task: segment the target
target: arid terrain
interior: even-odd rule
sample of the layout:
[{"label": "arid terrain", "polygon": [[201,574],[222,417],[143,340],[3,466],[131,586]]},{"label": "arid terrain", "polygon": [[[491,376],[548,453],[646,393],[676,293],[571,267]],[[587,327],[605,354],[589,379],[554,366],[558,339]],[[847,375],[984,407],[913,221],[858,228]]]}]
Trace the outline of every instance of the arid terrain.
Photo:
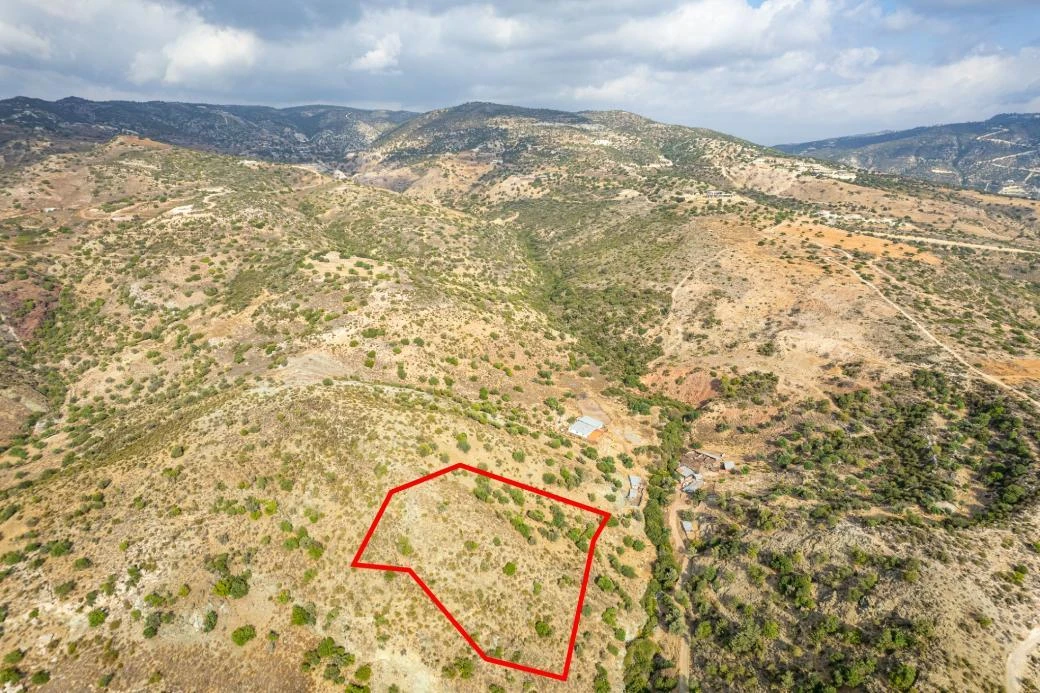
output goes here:
[{"label": "arid terrain", "polygon": [[[124,134],[67,145],[74,132],[5,130],[10,158],[0,172],[0,529],[3,684],[43,690],[349,690],[397,691],[1040,690],[1040,467],[1040,203],[813,164],[707,130],[667,126],[624,112],[571,113],[470,103],[387,124],[332,167],[239,158]],[[612,513],[596,547],[570,674],[565,683],[483,662],[408,576],[349,567],[386,491],[459,460]],[[502,658],[552,668],[562,661],[591,521],[576,510],[456,474],[391,503],[366,558],[416,568],[486,650]],[[593,443],[567,433],[579,416],[599,418],[607,430]],[[698,490],[682,492],[678,465],[695,459],[704,482]],[[690,452],[721,451],[732,470]],[[630,502],[630,474],[642,484]]]},{"label": "arid terrain", "polygon": [[1040,113],[1005,113],[981,122],[953,123],[901,131],[837,138],[807,143],[777,146],[781,151],[796,155],[836,161],[882,173],[903,175],[948,185],[957,185],[1024,198],[1040,199],[1040,186],[1036,179],[1040,138]]}]

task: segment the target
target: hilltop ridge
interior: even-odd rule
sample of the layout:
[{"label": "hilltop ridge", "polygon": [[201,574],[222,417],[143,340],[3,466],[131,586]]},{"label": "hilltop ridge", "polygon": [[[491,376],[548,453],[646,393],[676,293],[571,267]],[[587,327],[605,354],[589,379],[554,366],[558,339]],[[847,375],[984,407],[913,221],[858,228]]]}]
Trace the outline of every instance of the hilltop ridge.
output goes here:
[{"label": "hilltop ridge", "polygon": [[56,136],[70,140],[83,139],[99,142],[119,133],[134,134],[167,143],[230,154],[294,163],[340,160],[346,152],[365,148],[382,133],[418,115],[407,111],[368,110],[337,106],[313,105],[282,108],[241,105],[223,105],[156,101],[145,102],[111,101],[98,102],[72,97],[54,101],[18,97],[0,101],[0,153],[11,157],[4,144],[25,134]]},{"label": "hilltop ridge", "polygon": [[[0,154],[10,161],[124,133],[203,150],[289,163],[313,163],[329,169],[353,170],[355,158],[371,151],[402,160],[432,154],[432,146],[449,153],[501,144],[504,120],[587,128],[605,127],[642,136],[651,128],[682,130],[763,150],[768,148],[705,128],[662,124],[634,113],[610,110],[573,112],[481,102],[469,102],[424,113],[321,105],[277,107],[166,102],[91,101],[71,96],[53,102],[23,97],[0,100]],[[982,122],[948,124],[824,139],[807,143],[775,145],[774,151],[826,160],[876,173],[900,175],[946,185],[971,188],[1012,196],[1040,198],[1040,132],[1040,114],[1001,114]],[[44,133],[49,139],[44,149],[12,150],[26,140],[39,140]]]},{"label": "hilltop ridge", "polygon": [[966,187],[1013,196],[1040,198],[1040,114],[1012,114],[998,114],[985,121],[947,124],[919,127],[907,130],[834,138],[797,144],[776,145],[776,149],[792,154],[829,160],[882,173],[903,175],[944,184]]}]

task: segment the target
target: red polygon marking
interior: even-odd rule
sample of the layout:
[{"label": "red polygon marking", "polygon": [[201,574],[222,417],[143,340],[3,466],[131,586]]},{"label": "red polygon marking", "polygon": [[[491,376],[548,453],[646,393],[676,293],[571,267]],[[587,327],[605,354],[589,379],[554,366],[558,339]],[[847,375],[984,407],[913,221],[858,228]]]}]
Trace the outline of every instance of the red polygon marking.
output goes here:
[{"label": "red polygon marking", "polygon": [[[589,581],[596,543],[611,517],[608,512],[497,474],[463,463],[457,463],[389,490],[366,533],[351,563],[351,567],[406,573],[411,577],[483,661],[561,681],[567,681],[571,664],[581,616],[581,612]],[[462,469],[598,515],[602,519],[590,542],[570,634],[565,661],[562,671],[554,672],[490,656],[483,650],[413,569],[409,567],[363,562],[361,558],[369,543],[392,498],[395,494],[451,472]]]}]

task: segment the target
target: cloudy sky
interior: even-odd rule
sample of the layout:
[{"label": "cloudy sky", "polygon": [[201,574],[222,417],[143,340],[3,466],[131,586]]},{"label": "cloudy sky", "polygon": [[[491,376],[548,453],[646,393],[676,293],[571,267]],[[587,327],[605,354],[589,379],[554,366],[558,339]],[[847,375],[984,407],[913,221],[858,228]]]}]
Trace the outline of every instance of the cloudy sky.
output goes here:
[{"label": "cloudy sky", "polygon": [[491,0],[485,3],[450,0],[355,2],[349,0],[0,0],[0,97],[26,95],[52,99],[72,95],[95,99],[154,99],[280,105],[319,103],[425,110],[475,100],[568,109],[627,109],[662,121],[710,127],[768,144],[988,117],[1006,111],[1040,111],[1040,0]]}]

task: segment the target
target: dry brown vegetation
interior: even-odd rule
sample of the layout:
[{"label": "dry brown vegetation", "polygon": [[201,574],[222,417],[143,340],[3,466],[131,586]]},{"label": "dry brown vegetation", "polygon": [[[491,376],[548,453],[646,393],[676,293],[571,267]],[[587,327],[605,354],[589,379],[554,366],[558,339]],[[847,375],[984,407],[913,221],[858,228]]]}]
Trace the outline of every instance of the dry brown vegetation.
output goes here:
[{"label": "dry brown vegetation", "polygon": [[[711,132],[661,126],[628,114],[600,113],[572,123],[496,114],[443,127],[434,118],[390,135],[357,160],[357,180],[342,180],[303,168],[239,160],[126,138],[2,170],[0,200],[0,377],[2,623],[5,681],[72,689],[211,689],[231,678],[255,689],[489,690],[827,689],[988,689],[1004,684],[1008,656],[1035,624],[1040,550],[1036,496],[1037,302],[1040,232],[1004,199],[907,183],[907,189],[805,176],[795,162]],[[599,540],[570,682],[559,684],[482,663],[408,578],[346,568],[385,491],[458,459],[608,510],[616,517]],[[549,503],[453,476],[392,508],[371,550],[390,562],[412,559],[486,649],[541,666],[560,661],[567,626],[558,605],[573,601],[584,523],[569,509],[556,527]],[[677,492],[677,457],[694,445],[720,449],[739,462],[736,474],[710,473],[707,489],[689,498]],[[584,413],[608,422],[608,433],[592,447],[564,434],[569,421]],[[649,484],[638,508],[625,503],[630,472]],[[680,516],[696,523],[689,538],[675,529]]]}]

